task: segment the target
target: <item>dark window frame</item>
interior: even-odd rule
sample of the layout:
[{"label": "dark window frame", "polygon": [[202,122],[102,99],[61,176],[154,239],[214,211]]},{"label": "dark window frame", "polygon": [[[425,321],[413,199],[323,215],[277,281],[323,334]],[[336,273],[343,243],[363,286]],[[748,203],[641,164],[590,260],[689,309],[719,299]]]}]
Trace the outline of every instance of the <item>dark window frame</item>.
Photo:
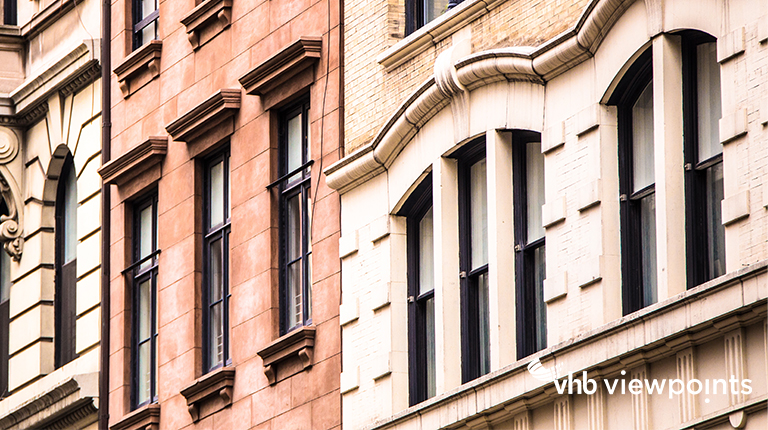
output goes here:
[{"label": "dark window frame", "polygon": [[[133,205],[132,263],[124,273],[129,273],[131,277],[131,386],[131,403],[132,409],[136,409],[147,404],[158,402],[157,372],[158,348],[158,304],[157,300],[158,292],[158,286],[157,282],[159,261],[158,234],[158,197],[156,191],[149,195],[137,200]],[[151,373],[150,382],[150,396],[147,401],[139,402],[138,398],[140,373],[139,352],[139,345],[146,342],[150,342],[150,359],[149,368]],[[150,338],[146,340],[139,340],[140,298],[139,285],[148,280],[150,284],[150,312],[147,316],[150,326]],[[140,252],[141,212],[148,207],[152,207],[152,252],[142,258]],[[146,261],[150,263],[147,267],[141,267]]]},{"label": "dark window frame", "polygon": [[[0,256],[0,282],[7,283],[7,286],[0,285],[0,292],[5,288],[7,296],[4,299],[1,292],[0,294],[0,400],[8,396],[9,358],[9,332],[10,316],[9,311],[11,282],[10,281],[10,269],[7,265],[10,261],[10,256],[0,247],[0,252],[4,254]],[[0,198],[0,214],[7,215],[8,211],[4,200]]]},{"label": "dark window frame", "polygon": [[[513,195],[515,258],[515,271],[517,358],[521,359],[546,347],[546,304],[544,304],[544,345],[539,345],[537,340],[539,325],[534,307],[529,305],[536,301],[535,280],[536,271],[535,254],[539,249],[545,247],[545,236],[528,243],[527,166],[527,143],[541,141],[540,133],[525,131],[513,131],[512,161],[513,173]],[[539,295],[543,298],[543,291]]]},{"label": "dark window frame", "polygon": [[488,368],[484,373],[482,359],[481,348],[486,347],[488,357],[490,350],[490,345],[480,345],[480,305],[477,292],[478,282],[481,276],[488,274],[489,264],[483,265],[471,271],[471,240],[470,175],[471,167],[476,163],[486,158],[486,146],[485,135],[468,143],[452,157],[458,159],[459,248],[460,274],[461,325],[462,383],[471,381],[487,373],[490,369],[489,363],[485,363]]},{"label": "dark window frame", "polygon": [[[277,186],[279,205],[279,274],[280,334],[282,335],[298,328],[312,324],[311,309],[311,244],[309,204],[311,185],[311,172],[310,167],[313,162],[310,158],[309,149],[309,111],[310,105],[309,98],[305,97],[279,113],[278,146],[278,173],[279,179],[272,184]],[[302,322],[291,326],[289,322],[288,281],[288,266],[300,260],[302,270]],[[288,262],[288,201],[300,194],[301,214],[301,257]],[[298,115],[302,115],[302,130],[301,167],[288,171],[288,121]],[[299,179],[293,179],[298,175]]]},{"label": "dark window frame", "polygon": [[[699,161],[698,146],[698,118],[697,61],[696,49],[700,44],[717,42],[714,37],[699,31],[689,30],[681,33],[682,40],[683,108],[686,215],[686,242],[687,288],[692,288],[713,278],[710,273],[713,269],[709,260],[709,233],[706,212],[706,203],[707,171],[718,167],[722,168],[723,158],[722,152],[705,160]],[[723,228],[722,223],[718,228]]]},{"label": "dark window frame", "polygon": [[17,25],[17,0],[4,0],[3,5],[4,8],[3,13],[3,25]]},{"label": "dark window frame", "polygon": [[[429,23],[427,19],[425,10],[426,8],[425,2],[429,0],[406,0],[405,5],[405,35],[407,36]],[[449,0],[446,10],[450,10],[464,1],[462,0]]]},{"label": "dark window frame", "polygon": [[[54,331],[54,367],[59,368],[77,358],[76,345],[76,328],[77,316],[76,307],[77,285],[77,254],[72,261],[64,262],[65,235],[67,235],[65,211],[65,190],[67,180],[71,179],[76,190],[77,184],[77,179],[72,155],[68,152],[64,159],[58,180],[55,207],[55,254]],[[76,201],[75,210],[75,220],[78,205]],[[75,222],[75,236],[77,236],[76,221]],[[71,173],[75,176],[70,178]]]},{"label": "dark window frame", "polygon": [[655,183],[637,192],[633,192],[633,152],[632,107],[648,84],[653,82],[652,50],[649,46],[630,67],[611,97],[608,104],[617,106],[618,120],[618,142],[620,206],[620,236],[622,247],[621,257],[622,265],[622,300],[623,314],[626,315],[643,308],[646,300],[643,290],[642,257],[641,243],[639,239],[641,234],[640,201],[655,192]]},{"label": "dark window frame", "polygon": [[399,212],[400,216],[406,216],[407,263],[408,315],[409,403],[412,406],[428,399],[427,360],[427,334],[426,307],[429,300],[435,297],[435,289],[420,295],[420,248],[419,237],[421,221],[433,205],[432,194],[432,176],[430,172],[417,187]]},{"label": "dark window frame", "polygon": [[[230,354],[230,325],[229,306],[231,298],[231,291],[229,283],[229,237],[231,230],[230,184],[231,176],[229,159],[230,155],[228,147],[205,160],[204,182],[203,249],[204,264],[203,271],[203,286],[202,290],[203,314],[202,318],[203,330],[203,363],[204,373],[232,364],[232,358]],[[210,174],[211,167],[219,163],[223,162],[223,170],[225,177],[223,195],[223,213],[226,217],[222,223],[209,228],[212,209],[210,198],[210,193],[212,189]],[[211,363],[209,349],[212,344],[212,328],[211,319],[212,307],[222,302],[222,328],[223,344],[222,361],[218,363]],[[213,275],[210,262],[211,258],[210,248],[212,243],[221,239],[222,253],[222,290],[221,298],[215,302],[211,302],[211,279]]]},{"label": "dark window frame", "polygon": [[[151,24],[155,22],[155,34],[154,39],[158,39],[159,10],[159,6],[158,4],[154,11],[144,18],[140,18],[143,14],[141,0],[133,0],[132,4],[133,22],[133,38],[132,36],[133,51],[143,46],[142,34],[143,30]],[[155,1],[157,5],[158,0]]]}]

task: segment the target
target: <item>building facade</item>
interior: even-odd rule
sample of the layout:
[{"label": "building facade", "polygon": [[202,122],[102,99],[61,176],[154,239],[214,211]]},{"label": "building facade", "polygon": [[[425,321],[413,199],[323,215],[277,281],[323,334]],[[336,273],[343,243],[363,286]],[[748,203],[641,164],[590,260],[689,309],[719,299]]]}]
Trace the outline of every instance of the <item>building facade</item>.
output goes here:
[{"label": "building facade", "polygon": [[[329,186],[341,192],[342,328],[343,371],[340,384],[345,429],[567,429],[764,428],[768,422],[766,298],[768,287],[768,3],[757,1],[699,0],[453,1],[350,1],[345,4],[344,134],[346,157],[325,170]],[[660,391],[647,388],[651,383],[665,384]]]},{"label": "building facade", "polygon": [[118,1],[112,3],[111,62],[111,157],[98,172],[111,187],[109,406],[109,429],[256,428],[332,429],[340,427],[340,333],[338,319],[340,271],[338,244],[340,227],[338,194],[326,186],[321,170],[340,159],[341,86],[340,3],[332,0],[279,2],[242,0]]},{"label": "building facade", "polygon": [[101,164],[100,2],[94,1],[10,1],[3,2],[0,32],[0,185],[1,203],[0,236],[3,246],[0,256],[0,429],[46,428],[97,428],[99,396],[101,241],[101,181],[97,171]]}]

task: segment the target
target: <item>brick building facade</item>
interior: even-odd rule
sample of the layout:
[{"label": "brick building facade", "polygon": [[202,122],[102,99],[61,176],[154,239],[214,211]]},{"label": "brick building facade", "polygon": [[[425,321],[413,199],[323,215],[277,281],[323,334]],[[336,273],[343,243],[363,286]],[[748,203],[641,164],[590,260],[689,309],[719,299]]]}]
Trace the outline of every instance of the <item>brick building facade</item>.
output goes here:
[{"label": "brick building facade", "polygon": [[101,176],[112,186],[111,221],[109,425],[110,429],[253,428],[339,428],[340,420],[339,374],[341,365],[338,316],[340,269],[338,257],[339,215],[338,193],[328,188],[320,171],[340,158],[341,87],[340,46],[340,3],[332,0],[278,2],[229,0],[137,2],[122,0],[112,3],[111,159],[100,169]]},{"label": "brick building facade", "polygon": [[[329,185],[341,192],[342,323],[343,372],[341,378],[343,426],[358,429],[510,428],[531,429],[764,428],[768,368],[766,339],[768,166],[768,6],[765,2],[592,0],[588,1],[464,1],[447,11],[447,1],[351,1],[345,5],[345,158],[325,170]],[[691,383],[694,389],[681,394],[611,393],[604,383],[630,384],[633,379]],[[594,394],[559,392],[553,380],[584,373],[599,385]],[[729,380],[750,381],[750,390],[696,392],[696,382]]]}]

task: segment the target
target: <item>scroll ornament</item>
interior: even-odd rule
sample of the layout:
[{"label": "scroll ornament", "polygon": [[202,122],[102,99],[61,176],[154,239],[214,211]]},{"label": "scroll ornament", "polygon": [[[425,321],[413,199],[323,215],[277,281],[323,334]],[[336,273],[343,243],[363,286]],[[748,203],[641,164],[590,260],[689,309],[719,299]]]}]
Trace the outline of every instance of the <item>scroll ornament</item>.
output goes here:
[{"label": "scroll ornament", "polygon": [[11,256],[14,261],[19,261],[21,257],[24,239],[21,236],[21,230],[18,220],[18,211],[12,193],[11,188],[6,179],[0,175],[0,192],[8,208],[8,214],[0,216],[0,239],[7,253]]}]

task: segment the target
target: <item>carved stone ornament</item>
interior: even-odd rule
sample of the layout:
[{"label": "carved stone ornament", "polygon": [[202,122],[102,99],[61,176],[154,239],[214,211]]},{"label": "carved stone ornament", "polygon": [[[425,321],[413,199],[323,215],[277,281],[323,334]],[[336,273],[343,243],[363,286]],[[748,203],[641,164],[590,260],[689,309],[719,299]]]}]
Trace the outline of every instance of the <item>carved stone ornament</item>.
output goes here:
[{"label": "carved stone ornament", "polygon": [[21,257],[24,240],[21,235],[22,229],[19,220],[19,211],[17,207],[12,188],[7,179],[2,175],[0,175],[0,193],[5,202],[8,209],[8,214],[0,216],[0,242],[2,242],[6,252],[11,256],[14,261],[19,261]]},{"label": "carved stone ornament", "polygon": [[0,164],[6,164],[14,159],[18,153],[19,143],[17,138],[13,131],[4,127],[0,127]]}]

